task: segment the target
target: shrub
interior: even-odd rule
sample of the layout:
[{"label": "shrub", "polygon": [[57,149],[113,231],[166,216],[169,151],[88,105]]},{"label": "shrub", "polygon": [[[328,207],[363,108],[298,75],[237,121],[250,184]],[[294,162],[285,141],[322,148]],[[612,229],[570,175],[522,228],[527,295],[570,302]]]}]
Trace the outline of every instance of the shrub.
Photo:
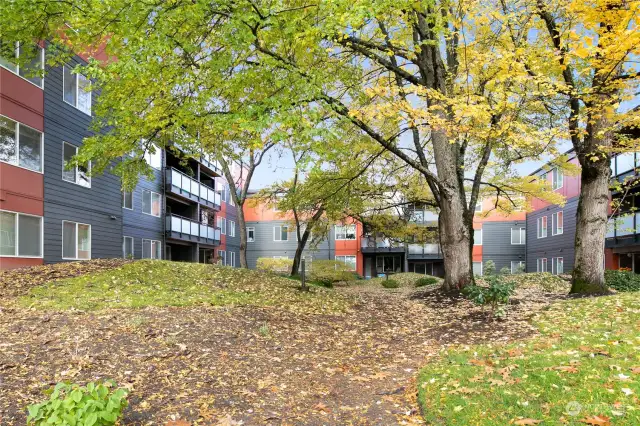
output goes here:
[{"label": "shrub", "polygon": [[506,267],[501,268],[499,272],[502,275],[510,275],[511,273],[511,272],[510,268],[505,266]]},{"label": "shrub", "polygon": [[608,287],[621,292],[640,291],[640,275],[634,273],[630,271],[622,270],[605,270],[605,281]]},{"label": "shrub", "polygon": [[116,388],[115,382],[110,381],[96,383],[92,382],[84,387],[76,384],[58,383],[54,388],[48,400],[42,403],[28,406],[27,424],[36,426],[45,425],[68,425],[101,426],[114,425],[127,405],[126,398],[128,391],[122,388]]},{"label": "shrub", "polygon": [[393,279],[388,279],[383,281],[382,282],[382,286],[385,288],[392,289],[399,288],[400,286],[399,282]]},{"label": "shrub", "polygon": [[277,273],[290,272],[291,268],[293,264],[293,259],[283,258],[257,258],[257,270]]},{"label": "shrub", "polygon": [[491,317],[503,317],[506,313],[506,305],[508,305],[510,297],[515,293],[515,283],[507,281],[501,276],[491,276],[487,278],[489,285],[488,287],[473,285],[466,287],[463,291],[463,295],[478,305],[487,306],[491,307],[489,313]]},{"label": "shrub", "polygon": [[496,268],[495,264],[493,260],[489,260],[484,263],[483,274],[486,275],[490,276],[495,274],[496,270]]},{"label": "shrub", "polygon": [[347,265],[343,262],[332,260],[314,260],[313,262],[307,265],[307,279],[320,283],[326,286],[330,287],[337,282],[354,280],[354,274]]},{"label": "shrub", "polygon": [[434,277],[430,276],[426,276],[426,277],[421,278],[416,281],[415,284],[416,287],[420,287],[429,285],[433,285],[438,283],[438,279]]}]

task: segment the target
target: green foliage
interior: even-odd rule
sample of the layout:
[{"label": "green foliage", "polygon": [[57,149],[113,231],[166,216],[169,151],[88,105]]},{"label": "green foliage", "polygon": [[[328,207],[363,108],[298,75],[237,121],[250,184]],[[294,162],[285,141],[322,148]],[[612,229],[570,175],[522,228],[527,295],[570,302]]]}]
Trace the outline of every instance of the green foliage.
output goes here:
[{"label": "green foliage", "polygon": [[400,287],[400,283],[397,281],[393,279],[389,279],[382,281],[382,283],[381,283],[384,288],[391,289],[395,289]]},{"label": "green foliage", "polygon": [[640,275],[631,271],[621,270],[605,270],[605,279],[607,286],[617,291],[625,292],[634,291],[640,291]]},{"label": "green foliage", "polygon": [[338,282],[347,282],[354,279],[354,274],[344,262],[332,260],[315,260],[310,264],[308,266],[307,275],[310,280],[317,282],[329,287]]},{"label": "green foliage", "polygon": [[27,423],[34,426],[47,425],[82,426],[101,426],[114,425],[127,405],[127,390],[123,388],[116,388],[116,383],[112,381],[96,382],[91,382],[84,386],[67,383],[58,383],[53,390],[48,400],[42,403],[29,406]]},{"label": "green foliage", "polygon": [[[415,287],[418,280],[425,277],[426,275],[409,272],[405,272],[403,273],[395,273],[392,275],[393,280],[398,281],[401,287]],[[388,278],[384,277],[376,277],[371,279],[367,281],[367,283],[376,286],[380,285]]]},{"label": "green foliage", "polygon": [[511,273],[511,272],[510,268],[505,266],[506,267],[501,268],[499,272],[502,275],[510,275]]},{"label": "green foliage", "polygon": [[258,258],[256,268],[260,271],[278,273],[286,273],[290,271],[293,263],[293,259],[283,258]]},{"label": "green foliage", "polygon": [[484,263],[483,274],[489,276],[494,275],[496,271],[496,267],[494,262],[493,260],[489,260]]},{"label": "green foliage", "polygon": [[434,285],[438,283],[438,279],[434,277],[430,276],[426,276],[419,279],[415,282],[415,286],[418,287],[426,286],[430,285]]},{"label": "green foliage", "polygon": [[488,306],[492,317],[503,317],[506,313],[506,305],[508,305],[510,297],[515,293],[515,284],[510,281],[506,281],[504,277],[495,275],[488,277],[488,287],[477,285],[468,286],[464,288],[463,293],[466,297],[477,305]]},{"label": "green foliage", "polygon": [[[525,273],[509,275],[508,280],[514,283],[517,288],[522,288],[537,289],[545,292],[565,294],[569,292],[570,286],[569,282],[561,277],[547,272],[542,273]],[[481,285],[488,281],[484,278],[479,278],[475,281]]]}]

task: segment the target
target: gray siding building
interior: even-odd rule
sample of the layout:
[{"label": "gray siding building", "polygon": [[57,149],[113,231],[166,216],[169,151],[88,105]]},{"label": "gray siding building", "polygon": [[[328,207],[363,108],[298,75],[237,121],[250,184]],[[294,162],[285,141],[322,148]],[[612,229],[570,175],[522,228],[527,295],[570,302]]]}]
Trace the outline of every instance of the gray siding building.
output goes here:
[{"label": "gray siding building", "polygon": [[526,260],[526,221],[512,221],[498,222],[488,221],[483,223],[482,230],[482,240],[483,264],[490,260],[494,262],[497,272],[506,267],[514,273],[518,271],[518,267],[523,268]]}]

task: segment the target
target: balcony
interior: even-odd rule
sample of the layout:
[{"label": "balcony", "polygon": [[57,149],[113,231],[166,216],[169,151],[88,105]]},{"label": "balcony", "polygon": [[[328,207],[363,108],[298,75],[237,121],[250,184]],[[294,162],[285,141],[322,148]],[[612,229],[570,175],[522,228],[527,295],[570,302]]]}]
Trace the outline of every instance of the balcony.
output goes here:
[{"label": "balcony", "polygon": [[211,245],[216,245],[220,243],[220,229],[186,218],[172,214],[166,217],[166,231],[167,237],[187,241]]},{"label": "balcony", "polygon": [[201,204],[205,206],[216,210],[220,210],[221,196],[215,190],[203,184],[181,172],[176,169],[172,168],[166,171],[166,182],[167,190],[180,196]]},{"label": "balcony", "polygon": [[402,253],[405,251],[403,243],[399,243],[395,241],[386,238],[374,237],[371,236],[367,237],[361,237],[361,249],[363,253]]},{"label": "balcony", "polygon": [[608,247],[615,247],[640,244],[640,213],[632,213],[618,216],[609,220],[605,246]]},{"label": "balcony", "polygon": [[415,259],[419,258],[424,259],[435,259],[443,257],[441,249],[439,244],[433,243],[427,243],[423,244],[408,244],[408,255],[410,259]]}]

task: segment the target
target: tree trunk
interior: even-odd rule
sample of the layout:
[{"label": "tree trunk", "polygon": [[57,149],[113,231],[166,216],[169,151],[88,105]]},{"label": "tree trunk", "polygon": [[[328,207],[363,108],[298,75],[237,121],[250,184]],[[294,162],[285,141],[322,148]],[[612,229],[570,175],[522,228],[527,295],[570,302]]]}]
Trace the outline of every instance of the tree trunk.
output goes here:
[{"label": "tree trunk", "polygon": [[440,206],[439,225],[440,242],[443,253],[445,274],[443,289],[449,291],[457,289],[459,290],[472,283],[472,267],[470,247],[471,243],[469,231],[465,223],[463,216],[463,206],[460,202],[459,197],[456,196],[454,200],[442,198]]},{"label": "tree trunk", "polygon": [[240,246],[239,251],[240,263],[240,267],[243,268],[248,269],[247,256],[247,236],[246,225],[243,208],[244,202],[240,204],[236,204],[237,208],[237,219],[239,227],[240,233]]},{"label": "tree trunk", "polygon": [[610,162],[610,155],[606,154],[606,158],[594,163],[587,157],[582,165],[581,176],[581,190],[578,204],[575,240],[575,253],[571,293],[597,294],[609,292],[604,280],[604,245],[607,229],[609,200]]},{"label": "tree trunk", "polygon": [[[310,234],[310,231],[306,228],[302,235],[298,240],[296,250],[293,261],[292,268],[290,273],[291,277],[297,275],[299,271],[301,260],[302,255]],[[306,227],[311,227],[308,223]],[[315,218],[317,214],[313,216]]]}]

